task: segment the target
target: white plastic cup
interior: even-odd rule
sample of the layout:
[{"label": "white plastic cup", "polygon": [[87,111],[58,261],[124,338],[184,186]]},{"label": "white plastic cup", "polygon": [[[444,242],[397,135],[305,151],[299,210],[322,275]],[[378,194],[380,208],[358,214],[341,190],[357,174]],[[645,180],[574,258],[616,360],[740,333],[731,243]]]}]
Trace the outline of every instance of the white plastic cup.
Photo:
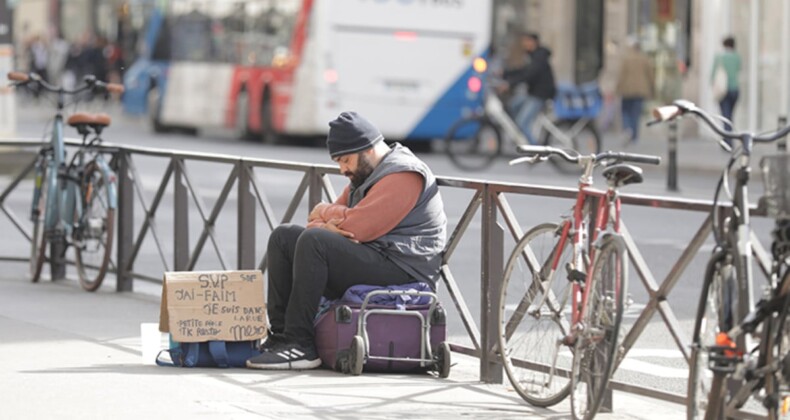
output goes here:
[{"label": "white plastic cup", "polygon": [[157,355],[162,348],[163,333],[159,332],[159,323],[140,323],[141,345],[142,364],[151,365],[155,364]]}]

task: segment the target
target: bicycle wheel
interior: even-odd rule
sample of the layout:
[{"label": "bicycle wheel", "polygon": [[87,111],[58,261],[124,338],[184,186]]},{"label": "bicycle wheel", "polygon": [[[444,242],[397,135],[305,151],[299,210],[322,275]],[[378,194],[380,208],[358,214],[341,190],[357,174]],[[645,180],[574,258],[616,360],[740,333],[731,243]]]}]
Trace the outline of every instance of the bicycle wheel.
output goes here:
[{"label": "bicycle wheel", "polygon": [[[601,143],[599,135],[592,122],[588,122],[568,120],[560,120],[553,123],[556,127],[557,133],[552,132],[553,129],[542,129],[541,144],[566,149],[572,149],[583,155],[587,155],[601,152]],[[577,173],[581,170],[578,164],[569,162],[557,156],[553,156],[549,160],[561,173]],[[557,135],[562,132],[561,136]]]},{"label": "bicycle wheel", "polygon": [[489,167],[501,150],[501,134],[499,130],[487,117],[474,116],[461,119],[452,125],[445,139],[446,152],[453,163],[460,169],[471,171],[480,171]]},{"label": "bicycle wheel", "polygon": [[74,231],[73,241],[76,253],[76,264],[81,286],[88,291],[94,291],[100,287],[108,267],[113,243],[115,210],[110,203],[110,182],[96,163],[92,162],[87,165],[80,189],[82,208],[81,214],[75,214],[77,221]]},{"label": "bicycle wheel", "polygon": [[589,287],[587,301],[582,315],[583,331],[576,339],[571,380],[571,409],[574,419],[592,419],[599,409],[603,399],[616,362],[625,297],[627,292],[627,256],[623,240],[617,236],[609,236],[604,238],[597,250],[592,269],[593,275],[585,287]]},{"label": "bicycle wheel", "polygon": [[[769,317],[765,322],[766,324],[763,329],[763,340],[766,346],[761,346],[761,366],[771,366],[776,364],[777,368],[766,376],[764,387],[767,401],[770,397],[771,404],[767,404],[768,419],[773,420],[783,418],[782,409],[786,398],[790,397],[790,321],[788,317],[790,313],[790,295],[781,298],[783,302],[778,318],[773,319]],[[786,271],[779,290],[786,290],[783,286],[790,283],[790,271]]]},{"label": "bicycle wheel", "polygon": [[30,280],[35,283],[40,280],[41,275],[46,256],[47,242],[45,232],[45,218],[47,207],[47,202],[49,181],[47,177],[47,161],[43,160],[40,167],[41,172],[36,176],[36,187],[39,191],[38,200],[34,205],[31,217],[33,225],[31,241],[30,266],[29,269]]},{"label": "bicycle wheel", "polygon": [[[535,406],[546,407],[559,403],[568,395],[570,384],[571,352],[568,346],[558,344],[562,338],[570,334],[570,302],[572,283],[568,279],[567,267],[572,258],[572,247],[569,239],[559,250],[561,229],[557,224],[547,223],[536,226],[526,233],[516,246],[507,263],[499,302],[498,321],[499,344],[506,373],[513,387],[524,400]],[[559,258],[556,270],[552,269],[552,263],[559,252]]]},{"label": "bicycle wheel", "polygon": [[[711,257],[706,269],[701,296],[699,301],[692,340],[692,350],[690,360],[690,369],[687,390],[688,394],[687,419],[703,419],[709,408],[716,407],[717,412],[721,407],[721,398],[724,383],[722,374],[714,376],[713,371],[709,369],[709,355],[708,348],[716,344],[717,335],[721,332],[729,330],[733,326],[736,306],[735,297],[737,292],[736,271],[730,255],[725,252],[719,252]],[[712,394],[714,400],[708,401]]]}]

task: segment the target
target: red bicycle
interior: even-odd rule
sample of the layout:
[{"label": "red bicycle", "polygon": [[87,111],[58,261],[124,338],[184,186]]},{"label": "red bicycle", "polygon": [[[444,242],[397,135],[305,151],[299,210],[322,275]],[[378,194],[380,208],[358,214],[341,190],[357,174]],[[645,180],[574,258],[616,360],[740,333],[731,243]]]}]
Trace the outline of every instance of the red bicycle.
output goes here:
[{"label": "red bicycle", "polygon": [[[621,202],[618,191],[621,186],[643,182],[642,169],[626,163],[660,164],[660,157],[617,152],[582,155],[570,150],[539,146],[521,146],[518,151],[528,156],[516,159],[510,163],[545,161],[552,155],[583,167],[572,215],[557,223],[545,223],[534,227],[521,238],[507,262],[499,303],[499,342],[504,368],[515,390],[530,404],[545,407],[557,404],[570,394],[573,418],[590,420],[598,410],[617,361],[622,318],[626,303],[628,266],[624,239],[620,235]],[[592,189],[594,168],[605,165],[602,173],[608,184],[607,190]]]}]

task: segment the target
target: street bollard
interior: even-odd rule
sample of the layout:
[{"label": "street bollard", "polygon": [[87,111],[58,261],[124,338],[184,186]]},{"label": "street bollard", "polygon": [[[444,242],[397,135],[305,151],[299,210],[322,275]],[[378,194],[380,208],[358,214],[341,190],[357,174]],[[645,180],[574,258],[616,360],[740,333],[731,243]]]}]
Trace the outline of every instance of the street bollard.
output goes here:
[{"label": "street bollard", "polygon": [[[777,147],[778,151],[782,152],[786,152],[787,150],[787,140],[786,136],[785,136],[778,140]],[[785,116],[780,116],[778,119],[778,125],[779,129],[784,128],[787,124],[787,117]]]},{"label": "street bollard", "polygon": [[678,191],[678,182],[677,151],[677,122],[672,120],[669,124],[668,145],[668,165],[667,188],[670,191]]}]

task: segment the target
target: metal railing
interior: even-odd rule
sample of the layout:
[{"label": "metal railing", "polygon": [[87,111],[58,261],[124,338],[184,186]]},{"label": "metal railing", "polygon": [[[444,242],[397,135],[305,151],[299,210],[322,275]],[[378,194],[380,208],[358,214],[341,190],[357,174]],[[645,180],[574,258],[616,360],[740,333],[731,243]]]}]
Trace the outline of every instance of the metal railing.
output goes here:
[{"label": "metal railing", "polygon": [[[334,200],[335,194],[328,176],[340,174],[335,166],[302,164],[289,162],[113,145],[108,147],[114,154],[119,187],[118,232],[114,264],[118,291],[132,291],[134,279],[157,281],[162,279],[134,271],[146,237],[152,239],[166,271],[192,270],[203,254],[206,242],[210,241],[222,269],[266,269],[266,259],[256,254],[256,212],[261,209],[267,227],[272,231],[278,224],[290,222],[307,196],[307,210],[323,199]],[[496,306],[502,282],[505,234],[516,240],[524,234],[507,197],[523,195],[574,199],[577,189],[494,182],[446,177],[437,177],[441,189],[464,189],[473,194],[449,237],[443,258],[442,277],[472,345],[452,344],[452,351],[477,357],[480,361],[479,380],[491,383],[502,382],[502,369],[498,353]],[[711,233],[712,221],[708,215],[665,277],[658,281],[630,234],[626,222],[622,221],[622,231],[632,263],[650,298],[625,336],[623,346],[625,353],[632,348],[656,312],[660,314],[676,345],[688,363],[689,357],[689,340],[682,333],[678,320],[667,299],[690,263]],[[480,254],[480,313],[477,321],[471,312],[451,269],[456,248],[479,213],[481,223]],[[301,180],[282,216],[278,219],[256,170],[262,168],[301,172]],[[213,206],[208,209],[194,185],[187,166],[187,161],[229,165],[231,169]],[[712,202],[621,193],[623,204],[658,209],[710,212]],[[235,188],[236,194],[236,262],[230,263],[216,237],[215,224]],[[134,160],[143,157],[166,159],[167,163],[150,204],[146,198]],[[29,241],[30,236],[19,217],[5,205],[6,198],[26,177],[32,168],[32,161],[0,192],[0,209]],[[685,403],[685,396],[624,382],[612,381],[613,388],[681,404]],[[168,186],[172,186],[173,226],[163,227],[156,223]],[[194,202],[201,226],[194,248],[189,247],[189,198]],[[770,257],[755,239],[754,252],[764,273],[770,269]],[[172,265],[168,261],[162,239],[165,229],[173,229]],[[39,147],[39,142],[0,140],[0,146]],[[142,223],[135,233],[135,204],[143,209]],[[762,209],[754,208],[754,216],[765,215]],[[24,260],[21,258],[0,256],[0,260]]]}]

